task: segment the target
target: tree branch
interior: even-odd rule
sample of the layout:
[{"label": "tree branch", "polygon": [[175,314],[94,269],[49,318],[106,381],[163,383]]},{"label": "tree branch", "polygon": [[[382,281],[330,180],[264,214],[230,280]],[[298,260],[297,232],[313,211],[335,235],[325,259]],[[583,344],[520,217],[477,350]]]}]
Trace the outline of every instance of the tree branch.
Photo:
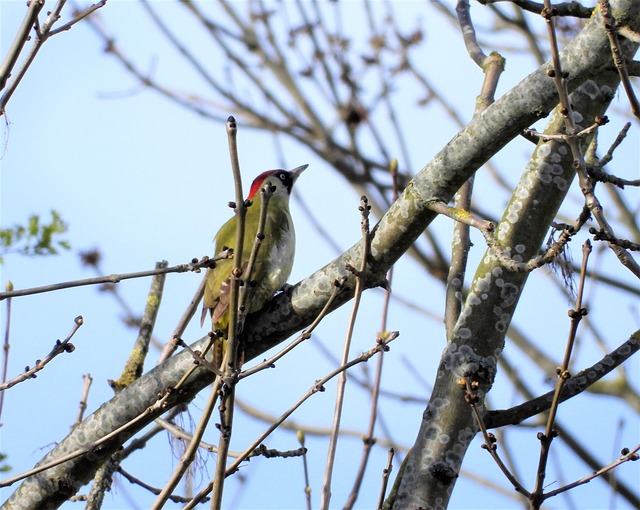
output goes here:
[{"label": "tree branch", "polygon": [[[448,202],[456,191],[476,170],[524,129],[540,118],[546,116],[557,103],[557,92],[546,74],[547,66],[543,66],[530,75],[471,122],[418,174],[371,232],[371,251],[367,288],[384,283],[388,268],[403,255],[437,215],[425,207],[433,199]],[[164,400],[162,406],[154,406],[158,398],[177,383],[193,366],[193,359],[189,353],[182,352],[172,357],[140,378],[90,416],[52,450],[40,463],[46,463],[81,448],[80,437],[84,444],[105,436],[124,424],[142,415],[136,422],[85,454],[26,479],[4,505],[7,510],[26,505],[55,507],[63,502],[90,478],[100,464],[129,438],[153,419],[177,404],[190,400],[213,380],[213,373],[199,366],[177,394],[173,392]],[[363,251],[360,242],[337,259],[287,291],[277,296],[260,312],[248,316],[242,337],[247,361],[252,359],[312,321],[332,294],[332,282],[346,276],[347,291],[339,294],[336,306],[343,304],[353,295],[355,277],[345,269],[347,264],[357,268]],[[597,13],[594,18],[561,54],[564,70],[568,72],[567,85],[570,92],[587,80],[599,79],[610,64],[610,48],[600,17]],[[634,31],[640,15],[640,5],[630,0],[617,0],[611,5],[625,14]],[[192,348],[204,350],[208,337],[195,343]],[[625,45],[625,52],[632,51]]]}]

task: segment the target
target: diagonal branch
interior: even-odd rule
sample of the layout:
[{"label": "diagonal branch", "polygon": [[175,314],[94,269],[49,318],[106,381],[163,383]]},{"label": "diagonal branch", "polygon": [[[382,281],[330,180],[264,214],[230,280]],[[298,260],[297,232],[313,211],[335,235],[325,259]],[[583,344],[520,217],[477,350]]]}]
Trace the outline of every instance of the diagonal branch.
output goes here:
[{"label": "diagonal branch", "polygon": [[[448,202],[459,187],[489,159],[527,127],[550,112],[557,102],[557,91],[546,75],[547,66],[543,66],[531,74],[474,119],[459,133],[424,167],[371,232],[371,254],[367,282],[368,287],[382,284],[389,267],[402,256],[437,215],[425,207],[433,199]],[[41,462],[47,462],[81,448],[80,437],[85,443],[105,436],[140,415],[144,416],[103,443],[89,455],[83,455],[26,479],[5,504],[7,510],[23,505],[57,507],[87,482],[100,464],[131,436],[169,408],[191,399],[212,381],[214,375],[208,370],[198,366],[179,394],[173,393],[163,401],[164,406],[154,406],[158,398],[177,383],[187,371],[193,368],[193,359],[189,353],[179,353],[144,375],[90,416],[52,450]],[[359,242],[337,259],[304,280],[288,291],[280,294],[261,312],[248,316],[243,336],[246,360],[257,356],[312,321],[332,294],[332,282],[346,276],[346,290],[337,296],[337,306],[346,302],[353,294],[355,277],[345,269],[347,263],[357,268],[362,254],[362,246]],[[591,21],[560,55],[563,69],[568,72],[567,87],[571,91],[587,80],[597,79],[610,65],[610,45],[600,17],[597,12]],[[616,0],[611,5],[626,16],[625,22],[637,31],[640,18],[640,3],[629,0]],[[208,338],[195,342],[192,348],[203,350]],[[624,51],[630,55],[636,46],[624,44]]]},{"label": "diagonal branch", "polygon": [[[564,386],[559,395],[559,401],[563,402],[581,393],[621,365],[640,350],[640,329],[632,334],[629,338],[613,351],[607,354],[598,362],[574,375]],[[483,418],[487,428],[497,428],[509,425],[515,425],[550,409],[553,399],[554,389],[536,398],[505,410],[488,411]]]}]

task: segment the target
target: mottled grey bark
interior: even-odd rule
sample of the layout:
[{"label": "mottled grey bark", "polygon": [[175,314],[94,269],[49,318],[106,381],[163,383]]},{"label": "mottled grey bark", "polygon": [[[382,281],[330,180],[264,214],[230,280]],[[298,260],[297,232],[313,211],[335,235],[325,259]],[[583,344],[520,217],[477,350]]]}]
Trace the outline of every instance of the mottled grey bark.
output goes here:
[{"label": "mottled grey bark", "polygon": [[[407,461],[393,508],[446,508],[468,446],[478,430],[471,409],[464,399],[466,389],[460,385],[460,378],[470,377],[481,383],[479,393],[481,406],[485,393],[490,389],[496,372],[498,359],[504,346],[506,333],[529,273],[511,271],[505,268],[490,248],[478,267],[461,315],[454,329],[454,335],[443,353],[435,385],[413,450]],[[539,143],[497,228],[497,238],[507,254],[517,262],[524,262],[537,255],[550,225],[575,176],[570,149],[564,142],[548,141]],[[603,115],[612,98],[619,77],[611,72],[605,72],[595,81],[590,80],[571,95],[572,103],[585,122],[580,124],[586,127],[592,123],[595,115]],[[556,110],[545,133],[563,133],[563,117]]]},{"label": "mottled grey bark", "polygon": [[[441,484],[443,480],[456,473],[466,448],[475,431],[455,380],[458,375],[485,369],[488,389],[509,320],[525,277],[504,274],[489,255],[476,275],[472,296],[479,300],[478,306],[468,306],[457,327],[454,342],[444,355],[433,397],[427,410],[410,469],[402,479],[397,508],[419,504],[428,508],[435,501],[434,496],[441,494],[445,505],[454,483]],[[435,216],[426,206],[433,200],[449,201],[458,188],[483,164],[525,128],[551,111],[558,101],[554,83],[545,75],[550,66],[545,64],[473,120],[419,173],[374,229],[372,238],[369,287],[382,281],[387,270],[413,243]],[[194,365],[190,354],[182,352],[141,377],[90,416],[42,459],[41,464],[83,448],[141,415],[145,416],[97,448],[77,458],[26,479],[2,507],[6,509],[56,508],[91,478],[99,466],[128,439],[166,409],[149,412],[149,408],[167,388],[175,386],[185,372]],[[340,257],[276,298],[265,310],[247,319],[244,337],[247,359],[254,358],[307,324],[318,314],[331,292],[333,280],[343,275],[348,277],[347,290],[341,294],[338,305],[350,300],[354,277],[344,268],[347,262],[358,268],[359,242]],[[562,53],[562,68],[569,73],[569,89],[573,90],[586,81],[595,79],[611,66],[611,53],[600,19],[597,15]],[[189,400],[212,380],[212,374],[204,369],[198,369],[180,394],[172,395],[167,407]],[[632,27],[638,31],[639,3],[631,0],[612,0],[615,14],[623,24],[633,21]],[[502,308],[504,314],[491,323],[475,316],[480,306],[487,307],[489,303]],[[430,455],[428,451],[434,435],[442,440],[450,429],[449,442]],[[522,223],[546,232],[549,214],[539,221],[532,217]],[[540,241],[521,241],[525,248],[520,255],[525,258],[537,251]],[[434,477],[428,466],[443,464],[445,477]],[[201,339],[192,347],[202,349],[205,342]],[[504,242],[517,239],[510,231]],[[505,233],[507,223],[502,224],[499,234]],[[507,215],[515,213],[513,201]],[[491,294],[483,298],[484,288]],[[502,325],[502,332],[496,329],[497,323]],[[425,486],[435,481],[435,488]]]},{"label": "mottled grey bark", "polygon": [[[478,431],[471,409],[464,399],[466,390],[460,380],[469,377],[480,383],[477,406],[483,406],[484,397],[491,387],[496,373],[498,359],[504,346],[506,333],[527,279],[528,273],[509,271],[490,248],[477,269],[462,313],[454,329],[453,337],[443,352],[434,388],[424,414],[419,433],[387,504],[389,508],[447,508],[467,449]],[[525,262],[537,255],[558,209],[563,201],[575,176],[571,151],[565,142],[552,140],[539,142],[496,230],[497,242],[515,262]],[[595,117],[604,115],[619,84],[619,77],[613,70],[601,71],[581,85],[571,96],[578,129],[592,125]],[[544,133],[564,133],[563,116],[556,109]],[[580,36],[588,40],[603,40],[606,36],[595,20]],[[581,56],[586,60],[592,53],[574,53],[575,57],[563,61],[563,67]],[[626,49],[630,56],[636,51],[637,45],[627,44]],[[633,6],[637,25],[638,6]],[[590,138],[582,140],[584,151]],[[567,52],[580,46],[571,46]]]}]

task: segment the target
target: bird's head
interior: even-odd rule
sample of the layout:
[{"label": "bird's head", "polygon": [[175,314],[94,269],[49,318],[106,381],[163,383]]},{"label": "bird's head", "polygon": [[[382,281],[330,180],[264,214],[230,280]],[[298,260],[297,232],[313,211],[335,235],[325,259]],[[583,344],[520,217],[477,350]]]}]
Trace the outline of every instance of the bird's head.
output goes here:
[{"label": "bird's head", "polygon": [[274,193],[276,195],[284,195],[288,197],[290,194],[293,186],[299,175],[309,166],[306,164],[289,171],[279,169],[266,171],[257,176],[252,183],[248,197],[248,199],[252,200],[266,181],[269,180],[276,189]]}]

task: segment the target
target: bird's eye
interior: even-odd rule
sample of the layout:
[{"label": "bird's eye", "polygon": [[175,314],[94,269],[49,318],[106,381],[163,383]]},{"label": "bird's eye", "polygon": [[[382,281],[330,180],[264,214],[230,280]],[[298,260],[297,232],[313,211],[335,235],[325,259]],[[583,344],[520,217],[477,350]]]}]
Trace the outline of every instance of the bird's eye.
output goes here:
[{"label": "bird's eye", "polygon": [[286,178],[286,174],[284,173],[280,173],[278,176],[281,181],[285,182]]}]

